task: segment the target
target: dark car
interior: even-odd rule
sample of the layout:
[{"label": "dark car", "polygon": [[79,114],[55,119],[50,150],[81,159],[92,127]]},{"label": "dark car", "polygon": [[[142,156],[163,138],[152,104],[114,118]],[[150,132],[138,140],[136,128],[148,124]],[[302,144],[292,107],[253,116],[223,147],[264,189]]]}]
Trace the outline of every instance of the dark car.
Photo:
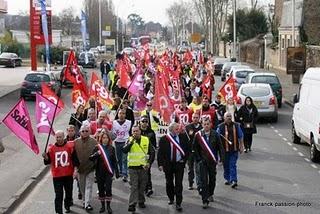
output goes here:
[{"label": "dark car", "polygon": [[21,66],[22,64],[22,59],[16,54],[15,53],[3,52],[0,56],[0,65],[4,65],[8,67],[13,67],[13,68],[17,66]]},{"label": "dark car", "polygon": [[[83,67],[89,67],[93,68],[97,67],[96,59],[93,53],[89,52],[85,53],[86,52],[82,52],[79,54],[78,61],[78,65],[81,65]],[[87,53],[88,60],[87,64],[86,62],[86,55]]]},{"label": "dark car", "polygon": [[223,66],[226,62],[230,62],[230,59],[228,58],[216,58],[214,61],[213,66],[214,64],[214,74],[217,75],[221,75],[221,71]]},{"label": "dark car", "polygon": [[[66,65],[64,66],[63,67],[58,78],[59,78],[60,81],[62,86],[71,87],[73,86],[72,82],[71,82],[68,80],[64,78],[65,71],[66,69]],[[85,80],[86,82],[87,80],[87,73],[83,68],[83,67],[78,65],[78,67],[80,71],[80,72]]]},{"label": "dark car", "polygon": [[56,79],[54,74],[51,72],[31,72],[26,75],[22,84],[20,93],[20,97],[25,98],[31,98],[35,97],[37,92],[41,93],[41,85],[42,83],[46,83],[58,96],[61,96],[61,91],[60,82]]}]

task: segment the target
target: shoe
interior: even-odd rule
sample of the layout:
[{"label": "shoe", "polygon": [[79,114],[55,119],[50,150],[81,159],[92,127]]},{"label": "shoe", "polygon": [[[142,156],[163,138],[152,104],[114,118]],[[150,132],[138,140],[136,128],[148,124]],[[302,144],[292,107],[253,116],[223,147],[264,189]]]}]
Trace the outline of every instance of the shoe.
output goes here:
[{"label": "shoe", "polygon": [[105,206],[102,206],[99,211],[99,213],[101,213],[105,212]]},{"label": "shoe", "polygon": [[252,151],[250,147],[249,149],[250,153]]},{"label": "shoe", "polygon": [[144,202],[140,202],[142,203],[138,203],[139,208],[146,208],[146,206]]},{"label": "shoe", "polygon": [[231,182],[227,181],[226,180],[225,185],[231,185]]},{"label": "shoe", "polygon": [[107,210],[108,214],[112,214],[113,212],[111,208],[112,207],[107,207]]},{"label": "shoe", "polygon": [[135,212],[136,210],[136,209],[134,205],[130,205],[128,209],[128,212]]},{"label": "shoe", "polygon": [[209,207],[209,203],[210,202],[207,201],[203,202],[203,207],[202,205],[203,209],[207,209]]},{"label": "shoe", "polygon": [[153,190],[151,190],[153,189],[149,190],[146,192],[146,196],[149,197],[153,194]]},{"label": "shoe", "polygon": [[193,186],[191,184],[188,188],[188,190],[193,190]]},{"label": "shoe", "polygon": [[178,205],[176,205],[176,210],[180,212],[182,211],[182,209],[181,205],[176,204]]},{"label": "shoe", "polygon": [[169,200],[168,203],[168,205],[170,205],[174,204],[174,200]]},{"label": "shoe", "polygon": [[65,213],[70,213],[71,212],[70,207],[66,207],[65,209]]},{"label": "shoe", "polygon": [[209,195],[209,199],[208,197],[209,202],[214,202],[214,199],[212,195],[210,197]]},{"label": "shoe", "polygon": [[122,182],[128,182],[128,180],[126,176],[124,176],[122,180],[124,181]]},{"label": "shoe", "polygon": [[84,209],[87,211],[92,211],[93,209],[93,208],[90,204]]},{"label": "shoe", "polygon": [[231,187],[235,189],[238,185],[237,182],[234,181],[234,183],[233,181]]},{"label": "shoe", "polygon": [[248,153],[248,149],[245,149],[244,152],[247,153]]},{"label": "shoe", "polygon": [[82,194],[80,193],[78,193],[78,199],[81,200],[82,200]]}]

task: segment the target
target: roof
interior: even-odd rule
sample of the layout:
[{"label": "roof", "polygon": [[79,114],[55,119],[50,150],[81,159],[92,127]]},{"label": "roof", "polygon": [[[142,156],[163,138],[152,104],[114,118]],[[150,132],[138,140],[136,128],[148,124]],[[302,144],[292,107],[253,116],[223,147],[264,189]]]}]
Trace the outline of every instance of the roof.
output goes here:
[{"label": "roof", "polygon": [[302,81],[305,79],[308,79],[320,81],[320,67],[315,67],[311,68],[307,69],[307,70],[304,75]]},{"label": "roof", "polygon": [[258,73],[254,73],[248,74],[251,76],[276,76],[276,74],[274,73],[264,73],[260,72]]},{"label": "roof", "polygon": [[266,83],[244,83],[246,84],[242,84],[241,87],[242,88],[250,88],[254,87],[255,88],[260,88],[258,87],[263,88],[270,88],[270,85]]},{"label": "roof", "polygon": [[[292,27],[292,1],[285,1],[283,4],[283,12],[281,18],[280,28],[287,27]],[[295,27],[299,27],[302,26],[303,18],[303,4],[304,0],[295,0]]]}]

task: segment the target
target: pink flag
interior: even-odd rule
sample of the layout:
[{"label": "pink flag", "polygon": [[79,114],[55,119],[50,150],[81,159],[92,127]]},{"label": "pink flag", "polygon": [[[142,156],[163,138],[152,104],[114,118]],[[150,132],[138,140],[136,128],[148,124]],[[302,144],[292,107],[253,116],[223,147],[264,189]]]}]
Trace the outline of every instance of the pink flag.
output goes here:
[{"label": "pink flag", "polygon": [[[61,109],[59,106],[57,108],[56,115],[54,115],[54,110],[55,112],[56,105],[38,93],[36,95],[36,101],[35,116],[36,120],[37,128],[38,133],[48,133],[50,132],[50,128],[51,122],[52,122],[54,117],[60,113]],[[54,131],[52,130],[51,134],[55,135],[54,134]]]},{"label": "pink flag", "polygon": [[137,70],[134,78],[131,83],[129,88],[128,89],[129,92],[134,95],[140,94],[141,92],[143,93],[144,74],[143,73],[141,68],[137,68],[139,69]]},{"label": "pink flag", "polygon": [[31,148],[34,153],[39,154],[39,148],[34,135],[31,123],[30,117],[28,112],[27,107],[25,104],[24,99],[20,99],[19,101],[13,108],[5,117],[3,120],[3,123],[19,138],[29,147]]}]

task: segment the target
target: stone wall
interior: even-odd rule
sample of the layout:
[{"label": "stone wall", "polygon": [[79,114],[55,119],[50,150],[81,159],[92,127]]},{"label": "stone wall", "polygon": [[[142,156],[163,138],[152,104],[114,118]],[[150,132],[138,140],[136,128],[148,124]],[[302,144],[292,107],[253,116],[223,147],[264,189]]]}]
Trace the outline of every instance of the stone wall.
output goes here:
[{"label": "stone wall", "polygon": [[266,58],[267,68],[271,68],[270,69],[274,68],[279,69],[279,49],[275,49],[267,48],[266,53]]},{"label": "stone wall", "polygon": [[304,3],[303,11],[304,17],[304,22],[303,26],[304,30],[305,31],[308,38],[308,43],[314,45],[320,45],[320,0],[305,0]]},{"label": "stone wall", "polygon": [[262,68],[264,64],[264,40],[261,40],[261,38],[256,38],[241,43],[241,48],[240,54],[241,62],[246,62],[252,64],[253,64]]},{"label": "stone wall", "polygon": [[306,69],[310,67],[320,67],[320,46],[307,46],[306,51]]}]

